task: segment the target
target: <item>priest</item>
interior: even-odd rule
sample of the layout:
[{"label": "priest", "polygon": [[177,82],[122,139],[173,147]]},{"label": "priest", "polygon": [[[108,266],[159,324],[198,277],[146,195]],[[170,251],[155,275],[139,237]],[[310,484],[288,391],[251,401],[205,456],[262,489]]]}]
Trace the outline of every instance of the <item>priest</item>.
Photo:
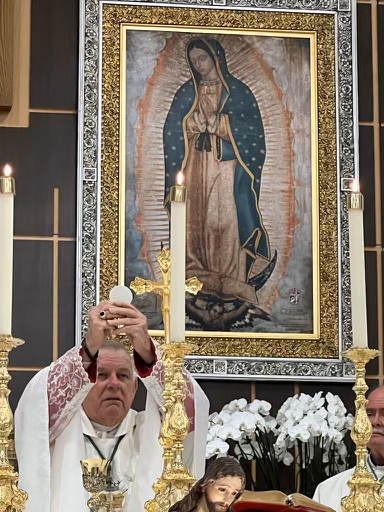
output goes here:
[{"label": "priest", "polygon": [[[368,397],[367,412],[368,417],[372,425],[372,436],[368,444],[369,453],[368,460],[368,468],[372,473],[376,480],[380,482],[381,486],[378,491],[384,496],[383,482],[384,484],[384,385],[371,392]],[[318,502],[332,508],[337,512],[341,512],[341,499],[351,493],[347,483],[352,476],[355,468],[352,468],[330,478],[319,484],[315,492],[313,499]]]},{"label": "priest", "polygon": [[[158,439],[161,423],[160,409],[162,404],[162,364],[147,330],[146,318],[129,302],[108,301],[91,308],[88,317],[88,330],[81,347],[74,347],[55,362],[41,371],[30,381],[21,398],[15,414],[15,442],[20,474],[19,486],[29,493],[26,512],[88,512],[87,501],[90,495],[83,489],[80,459],[101,458],[111,461],[106,490],[125,492],[123,511],[143,512],[146,501],[154,497],[152,485],[162,473],[162,452]],[[209,404],[207,398],[194,380],[185,373],[185,409],[190,421],[190,430],[184,442],[184,463],[197,479],[204,473],[207,422]],[[146,410],[139,413],[130,408],[137,388],[136,373],[147,388]],[[112,334],[124,334],[129,337],[134,351],[133,359],[122,343],[110,339]]]}]

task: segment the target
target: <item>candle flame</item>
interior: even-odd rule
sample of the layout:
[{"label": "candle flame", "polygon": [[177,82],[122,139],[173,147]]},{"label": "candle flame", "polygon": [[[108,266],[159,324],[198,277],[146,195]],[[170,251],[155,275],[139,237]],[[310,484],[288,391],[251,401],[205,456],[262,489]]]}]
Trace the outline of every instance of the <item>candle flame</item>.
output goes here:
[{"label": "candle flame", "polygon": [[11,176],[13,171],[11,166],[9,164],[5,164],[3,168],[3,174],[6,178],[7,177]]},{"label": "candle flame", "polygon": [[358,180],[354,179],[352,181],[352,187],[351,185],[352,192],[356,192],[355,193],[360,191],[359,182]]},{"label": "candle flame", "polygon": [[176,184],[178,185],[182,185],[184,181],[184,176],[182,172],[180,171],[179,171],[176,176]]}]

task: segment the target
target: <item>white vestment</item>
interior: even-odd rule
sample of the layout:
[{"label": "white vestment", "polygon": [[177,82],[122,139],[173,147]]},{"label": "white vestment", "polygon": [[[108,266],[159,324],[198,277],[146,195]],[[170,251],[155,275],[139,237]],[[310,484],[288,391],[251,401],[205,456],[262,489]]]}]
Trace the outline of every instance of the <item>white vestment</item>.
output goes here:
[{"label": "white vestment", "polygon": [[[84,432],[96,438],[100,435],[86,417],[81,404],[93,385],[84,369],[78,347],[74,347],[57,361],[37,374],[28,384],[21,398],[15,414],[15,442],[20,474],[19,487],[29,494],[25,512],[89,512],[86,502],[91,495],[83,489],[80,460],[86,458],[101,458],[84,438]],[[118,448],[113,463],[118,479],[125,480],[133,479],[130,494],[126,497],[123,510],[131,512],[144,512],[144,503],[155,495],[151,487],[163,470],[162,449],[158,442],[161,420],[159,409],[162,403],[161,372],[161,362],[157,361],[149,376],[141,379],[147,389],[146,410],[140,413],[131,410],[116,431],[116,435],[126,434]],[[194,430],[185,438],[183,458],[186,466],[196,478],[201,478],[205,469],[205,448],[208,420],[209,401],[197,383],[186,373],[186,388],[192,390],[194,402]]]},{"label": "white vestment", "polygon": [[[319,503],[334,509],[337,512],[341,512],[341,502],[342,498],[348,496],[350,493],[350,489],[347,484],[356,469],[352,468],[333,476],[329,478],[317,486],[313,499]],[[375,474],[374,475],[375,479],[381,479],[384,475],[384,467],[373,466]],[[370,469],[369,464],[367,469]]]}]

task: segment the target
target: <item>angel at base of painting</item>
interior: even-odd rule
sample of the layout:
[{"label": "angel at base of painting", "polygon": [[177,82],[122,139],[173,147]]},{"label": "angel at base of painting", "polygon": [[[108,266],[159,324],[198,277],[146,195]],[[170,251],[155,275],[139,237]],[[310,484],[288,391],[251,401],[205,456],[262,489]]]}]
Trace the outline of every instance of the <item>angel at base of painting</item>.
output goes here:
[{"label": "angel at base of painting", "polygon": [[[165,206],[169,205],[169,188],[174,184],[176,171],[182,169],[189,194],[187,206],[187,278],[195,274],[203,284],[203,296],[215,296],[238,305],[239,315],[250,305],[257,305],[257,290],[260,286],[260,277],[252,275],[252,267],[257,257],[270,261],[269,239],[259,209],[261,175],[266,149],[263,125],[257,102],[251,90],[228,71],[224,49],[216,40],[207,41],[195,38],[188,42],[186,51],[188,63],[192,78],[177,90],[164,126],[164,150],[166,174]],[[276,254],[264,273],[264,284],[272,273],[276,260]],[[208,324],[211,315],[197,309],[196,313],[204,324]]]}]

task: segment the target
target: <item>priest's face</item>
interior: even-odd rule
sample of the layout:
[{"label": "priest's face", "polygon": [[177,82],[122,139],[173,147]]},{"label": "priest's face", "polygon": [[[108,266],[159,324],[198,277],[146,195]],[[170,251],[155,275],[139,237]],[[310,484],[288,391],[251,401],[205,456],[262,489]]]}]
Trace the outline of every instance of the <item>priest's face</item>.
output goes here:
[{"label": "priest's face", "polygon": [[132,359],[128,353],[124,350],[117,350],[109,348],[104,348],[99,350],[97,380],[95,384],[88,394],[83,403],[83,408],[89,419],[97,423],[107,426],[113,426],[119,423],[124,419],[130,408],[137,388],[137,381],[134,375]]},{"label": "priest's face", "polygon": [[367,413],[372,426],[372,436],[368,446],[371,452],[372,457],[375,464],[380,465],[384,465],[384,387],[379,387],[370,394],[368,398]]},{"label": "priest's face", "polygon": [[205,492],[205,496],[207,507],[209,512],[226,512],[233,503],[240,492],[242,488],[242,482],[240,478],[236,476],[227,476],[214,481],[213,483],[208,485]]}]

